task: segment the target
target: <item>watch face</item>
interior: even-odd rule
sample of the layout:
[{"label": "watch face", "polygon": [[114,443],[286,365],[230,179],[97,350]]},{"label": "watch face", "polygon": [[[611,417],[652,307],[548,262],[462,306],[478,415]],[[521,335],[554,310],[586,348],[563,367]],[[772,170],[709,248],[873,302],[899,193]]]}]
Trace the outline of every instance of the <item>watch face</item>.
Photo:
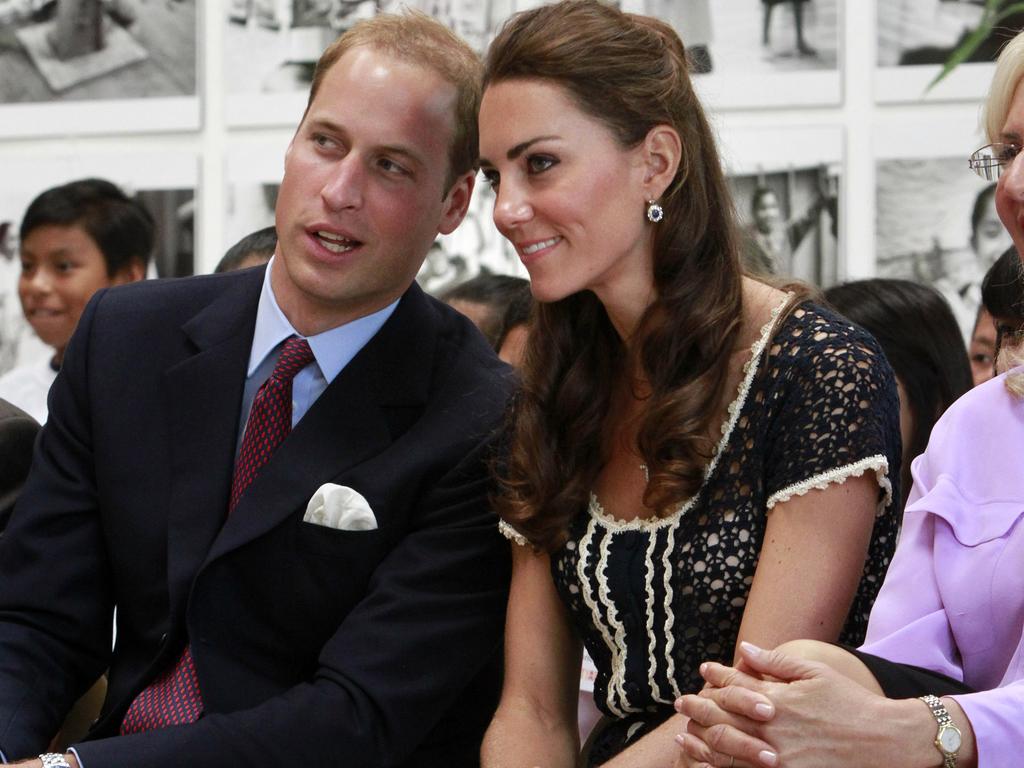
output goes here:
[{"label": "watch face", "polygon": [[942,750],[949,754],[957,752],[961,745],[961,735],[958,729],[952,726],[947,725],[942,727],[938,736],[938,741]]}]

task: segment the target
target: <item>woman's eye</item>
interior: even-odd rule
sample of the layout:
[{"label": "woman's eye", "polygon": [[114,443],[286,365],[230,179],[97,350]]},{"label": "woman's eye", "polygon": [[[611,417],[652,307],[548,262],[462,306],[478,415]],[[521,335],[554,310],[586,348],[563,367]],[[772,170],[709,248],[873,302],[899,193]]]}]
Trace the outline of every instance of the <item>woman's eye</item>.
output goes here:
[{"label": "woman's eye", "polygon": [[999,160],[1003,162],[1011,162],[1019,153],[1021,148],[1013,144],[1004,144],[1001,149],[998,156]]},{"label": "woman's eye", "polygon": [[544,155],[532,155],[527,158],[526,162],[529,173],[541,173],[549,169],[558,163],[556,159],[550,156]]}]

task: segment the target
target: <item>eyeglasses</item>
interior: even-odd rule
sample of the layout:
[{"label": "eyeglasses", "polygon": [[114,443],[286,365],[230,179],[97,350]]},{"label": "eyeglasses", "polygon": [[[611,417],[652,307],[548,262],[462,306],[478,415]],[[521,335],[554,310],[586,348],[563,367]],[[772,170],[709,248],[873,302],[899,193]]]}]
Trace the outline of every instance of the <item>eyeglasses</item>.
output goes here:
[{"label": "eyeglasses", "polygon": [[979,176],[988,181],[994,181],[998,179],[1003,169],[1011,163],[1021,151],[1021,147],[1011,143],[993,143],[976,150],[969,158],[969,167]]}]

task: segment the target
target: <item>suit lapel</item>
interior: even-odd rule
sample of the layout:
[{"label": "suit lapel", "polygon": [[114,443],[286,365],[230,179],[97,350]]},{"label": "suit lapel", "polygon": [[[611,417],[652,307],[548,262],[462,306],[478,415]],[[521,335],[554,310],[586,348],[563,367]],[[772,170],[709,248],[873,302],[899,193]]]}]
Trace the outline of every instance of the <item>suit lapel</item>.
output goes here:
[{"label": "suit lapel", "polygon": [[222,294],[182,326],[191,353],[164,374],[164,401],[169,421],[171,473],[167,550],[169,596],[172,615],[184,604],[192,579],[204,559],[226,516],[245,373],[250,353],[263,269],[240,277]]},{"label": "suit lapel", "polygon": [[421,410],[427,398],[437,336],[437,313],[415,283],[406,293],[391,318],[327,388],[263,468],[241,498],[209,552],[208,563],[267,532],[298,511],[299,515],[316,489],[348,469],[383,451],[407,425],[406,421]]}]

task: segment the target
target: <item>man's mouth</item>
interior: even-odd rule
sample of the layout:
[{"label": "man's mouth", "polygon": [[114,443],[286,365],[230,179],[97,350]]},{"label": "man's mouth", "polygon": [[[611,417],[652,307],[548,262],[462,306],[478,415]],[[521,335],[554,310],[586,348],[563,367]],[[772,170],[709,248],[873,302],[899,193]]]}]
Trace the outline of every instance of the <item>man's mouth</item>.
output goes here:
[{"label": "man's mouth", "polygon": [[316,237],[325,248],[333,253],[345,253],[363,244],[359,241],[355,240],[330,232],[321,230],[314,233]]}]

